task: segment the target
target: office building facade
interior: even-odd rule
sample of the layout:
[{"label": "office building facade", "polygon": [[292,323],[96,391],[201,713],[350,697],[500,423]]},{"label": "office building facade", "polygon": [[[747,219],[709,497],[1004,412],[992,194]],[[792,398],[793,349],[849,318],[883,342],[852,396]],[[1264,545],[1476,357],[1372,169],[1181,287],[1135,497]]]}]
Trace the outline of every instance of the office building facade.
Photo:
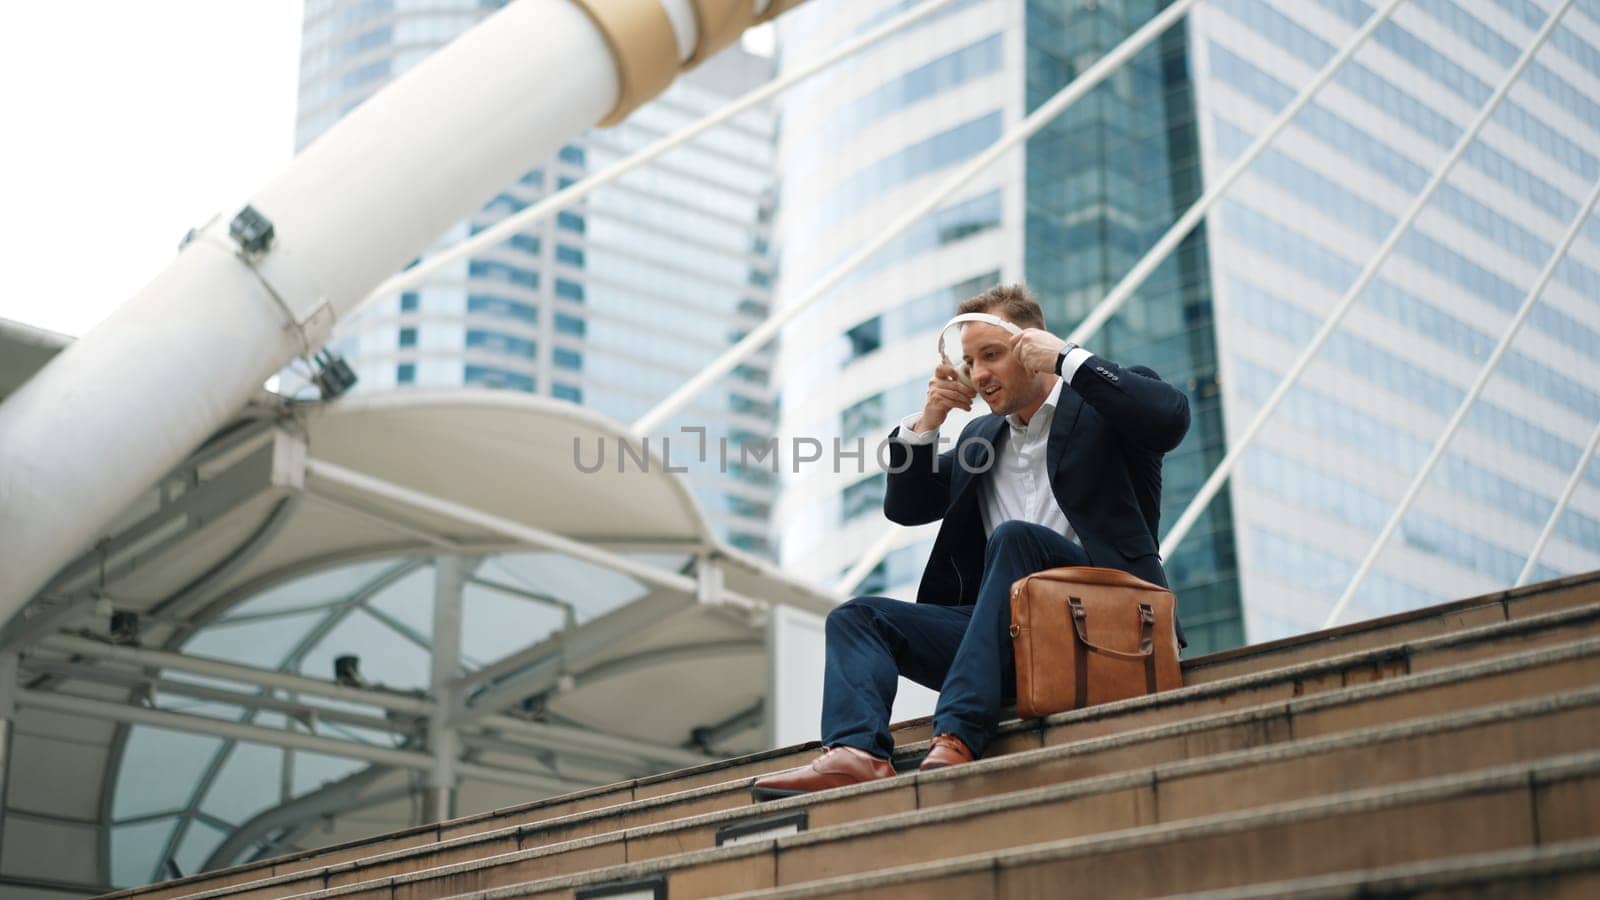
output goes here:
[{"label": "office building facade", "polygon": [[[784,406],[780,430],[876,444],[903,416],[920,409],[935,355],[936,334],[960,300],[998,282],[1027,281],[1039,297],[1049,326],[1065,335],[1201,189],[1184,30],[1175,29],[1062,117],[1001,160],[873,260],[785,333],[780,368]],[[1157,3],[1067,3],[970,0],[950,6],[785,103],[780,149],[784,180],[779,228],[783,276],[778,303],[789,302],[915,199],[998,138],[1156,11]],[[1167,459],[1164,519],[1169,522],[1223,450],[1204,232],[1187,242],[1089,346],[1110,358],[1152,366],[1191,396],[1195,422],[1185,443]],[[777,523],[785,563],[806,570],[842,572],[882,529],[883,474],[870,467],[787,476]],[[1186,627],[1198,647],[1230,646],[1242,639],[1229,510],[1224,502],[1167,566],[1185,602]],[[779,24],[780,59],[792,66],[910,6],[902,3],[823,4],[802,9]],[[911,597],[931,545],[932,531],[911,529],[858,590]],[[965,417],[957,415],[944,429],[954,436]]]},{"label": "office building facade", "polygon": [[[1420,468],[1600,174],[1600,3],[1573,4],[1281,408],[1255,441],[1232,485],[1249,638],[1262,641],[1319,627]],[[1524,0],[1415,0],[1402,5],[1232,190],[1209,222],[1224,404],[1230,437],[1236,439],[1325,316],[1353,282],[1559,3]],[[1515,581],[1600,415],[1600,223],[1590,218],[1344,616],[1347,622],[1503,588]],[[1190,29],[1206,171],[1221,172],[1376,10],[1363,0],[1216,0],[1195,13]],[[1590,466],[1531,577],[1536,580],[1600,567],[1600,468]]]},{"label": "office building facade", "polygon": [[[382,299],[342,325],[333,346],[347,357],[360,378],[356,390],[471,387],[524,391],[578,403],[627,422],[635,420],[763,319],[769,310],[773,263],[769,246],[773,187],[774,117],[767,110],[751,110],[580,202],[435,276],[420,288]],[[396,0],[307,0],[296,145],[305,146],[370,95],[505,3]],[[667,437],[698,429],[673,440],[672,464],[689,466],[694,492],[720,535],[741,549],[770,556],[768,524],[776,477],[769,466],[722,466],[716,452],[697,458],[702,427],[709,447],[766,444],[776,411],[768,350],[724,378],[657,431]],[[771,77],[772,61],[734,47],[700,67],[616,127],[592,130],[548,160],[530,160],[530,171],[440,238],[438,248],[459,242],[722,106]]]},{"label": "office building facade", "polygon": [[[1321,625],[1594,180],[1598,27],[1594,4],[1578,2],[1288,401],[1259,436],[1233,479],[1166,563],[1197,652],[1289,635]],[[921,402],[938,329],[961,299],[997,281],[1028,281],[1058,334],[1070,331],[1358,28],[1374,8],[1357,0],[1209,2],[867,264],[783,334],[780,433],[876,441]],[[1175,520],[1424,183],[1556,3],[1416,1],[1398,12],[1088,345],[1118,362],[1148,364],[1188,393],[1195,418],[1187,439],[1166,461],[1162,530]],[[1165,6],[1156,1],[970,0],[956,3],[788,98],[783,106],[780,306],[802,297],[810,284]],[[1595,296],[1599,226],[1590,222],[1345,619],[1374,616],[1510,585],[1599,414]],[[848,464],[785,476],[776,525],[785,564],[810,572],[844,572],[881,530],[882,473]],[[913,4],[815,2],[779,23],[781,64],[796,67]],[[1589,471],[1535,576],[1594,569],[1600,552],[1598,469]],[[911,597],[932,539],[928,529],[910,530],[859,590]]]}]

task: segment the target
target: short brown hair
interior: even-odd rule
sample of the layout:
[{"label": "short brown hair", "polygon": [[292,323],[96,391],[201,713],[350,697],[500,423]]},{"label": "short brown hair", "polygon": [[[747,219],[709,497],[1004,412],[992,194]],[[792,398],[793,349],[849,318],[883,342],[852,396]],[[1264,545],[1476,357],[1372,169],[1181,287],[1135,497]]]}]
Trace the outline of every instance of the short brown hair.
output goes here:
[{"label": "short brown hair", "polygon": [[1046,328],[1041,306],[1028,288],[1020,283],[997,285],[962,302],[958,309],[959,314],[978,313],[989,313],[1005,319],[1022,328]]}]

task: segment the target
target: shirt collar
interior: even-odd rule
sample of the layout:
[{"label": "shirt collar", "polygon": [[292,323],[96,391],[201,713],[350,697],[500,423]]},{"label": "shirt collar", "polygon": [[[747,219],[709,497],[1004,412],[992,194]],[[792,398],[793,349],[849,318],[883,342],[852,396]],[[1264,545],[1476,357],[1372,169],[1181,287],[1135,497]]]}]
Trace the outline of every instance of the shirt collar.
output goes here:
[{"label": "shirt collar", "polygon": [[1025,424],[1014,413],[1006,417],[1010,426],[1014,431],[1029,432],[1034,427],[1042,425],[1047,426],[1052,419],[1062,391],[1063,379],[1056,377],[1055,384],[1041,406],[1035,413],[1029,423]]}]

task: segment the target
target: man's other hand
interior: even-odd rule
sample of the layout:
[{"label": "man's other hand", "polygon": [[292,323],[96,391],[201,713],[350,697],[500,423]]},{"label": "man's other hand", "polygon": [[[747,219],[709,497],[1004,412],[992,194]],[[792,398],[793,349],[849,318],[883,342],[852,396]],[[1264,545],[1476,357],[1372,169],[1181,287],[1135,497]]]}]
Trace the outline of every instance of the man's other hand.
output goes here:
[{"label": "man's other hand", "polygon": [[971,410],[976,391],[961,382],[955,368],[947,364],[940,364],[929,382],[924,409],[914,430],[920,434],[940,428],[952,409]]},{"label": "man's other hand", "polygon": [[1062,349],[1068,345],[1066,341],[1046,331],[1035,328],[1028,328],[1011,338],[1011,351],[1029,371],[1051,373],[1055,372],[1057,359]]}]

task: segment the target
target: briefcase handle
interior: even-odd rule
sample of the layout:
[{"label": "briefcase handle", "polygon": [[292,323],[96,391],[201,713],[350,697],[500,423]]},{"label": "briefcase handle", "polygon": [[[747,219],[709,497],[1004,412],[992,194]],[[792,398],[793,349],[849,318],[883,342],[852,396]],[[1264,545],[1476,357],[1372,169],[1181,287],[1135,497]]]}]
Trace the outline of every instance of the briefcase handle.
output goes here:
[{"label": "briefcase handle", "polygon": [[1090,641],[1087,634],[1086,613],[1081,598],[1069,596],[1068,602],[1078,639],[1083,645],[1096,652],[1125,660],[1136,661],[1153,656],[1153,634],[1155,619],[1153,608],[1149,604],[1141,603],[1137,606],[1140,619],[1140,643],[1138,652],[1120,651],[1098,645]]}]

